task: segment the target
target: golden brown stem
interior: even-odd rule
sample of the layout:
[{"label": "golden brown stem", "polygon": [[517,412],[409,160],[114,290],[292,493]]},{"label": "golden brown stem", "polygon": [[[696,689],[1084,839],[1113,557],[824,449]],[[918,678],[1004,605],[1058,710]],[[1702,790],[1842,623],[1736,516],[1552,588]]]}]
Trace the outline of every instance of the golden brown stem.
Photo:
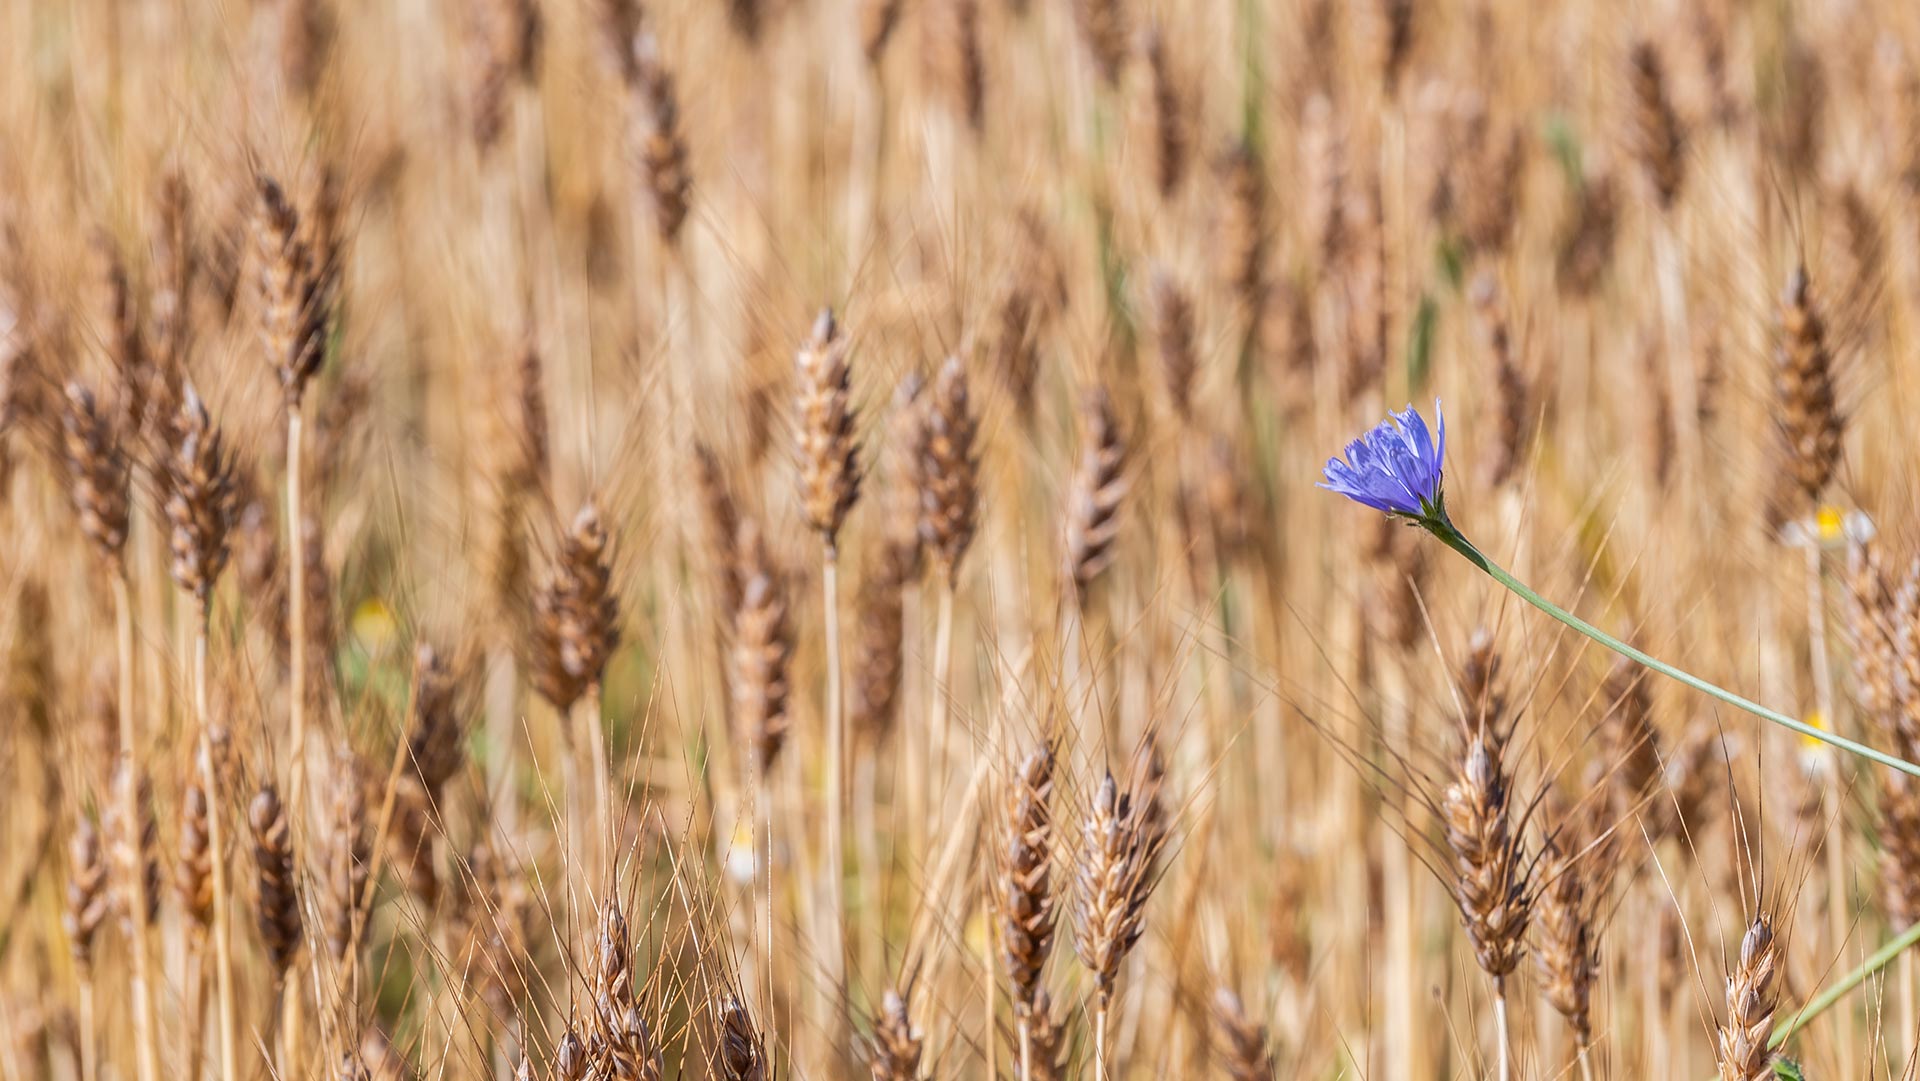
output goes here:
[{"label": "golden brown stem", "polygon": [[122,763],[118,795],[132,861],[126,875],[129,884],[132,969],[132,997],[137,1076],[143,1081],[156,1081],[158,1074],[148,943],[148,902],[136,768],[138,749],[134,712],[134,643],[129,575],[122,561],[113,578],[117,648],[119,661],[118,716]]},{"label": "golden brown stem", "polygon": [[290,666],[289,696],[290,740],[289,812],[296,846],[301,839],[305,804],[306,697],[307,651],[305,614],[306,546],[302,541],[302,416],[299,403],[289,404],[287,429],[286,488],[290,567],[288,583],[289,612],[288,627]]},{"label": "golden brown stem", "polygon": [[[290,718],[288,805],[290,834],[295,851],[303,850],[305,815],[307,656],[305,600],[306,546],[302,539],[303,510],[302,459],[303,421],[299,399],[293,398],[288,407],[286,474],[288,535],[290,552],[288,633],[290,646],[289,714]],[[301,1033],[298,994],[301,960],[297,954],[285,975],[282,1034],[284,1060],[289,1073],[297,1059]]]},{"label": "golden brown stem", "polygon": [[1106,1062],[1107,1027],[1109,1012],[1103,998],[1095,1008],[1095,1081],[1107,1081],[1108,1076]]},{"label": "golden brown stem", "polygon": [[837,602],[838,559],[836,546],[830,539],[825,544],[823,564],[823,595],[827,661],[826,701],[828,752],[827,850],[825,864],[829,932],[823,946],[829,982],[834,995],[834,1043],[838,1046],[840,1005],[845,1000],[847,963],[844,938],[845,920],[844,887],[844,831],[846,752],[841,666],[840,625]]},{"label": "golden brown stem", "polygon": [[280,1074],[284,1077],[294,1076],[300,1057],[300,1043],[302,1038],[301,1019],[302,1006],[299,997],[298,960],[283,974],[279,988],[281,1016],[280,1039]]},{"label": "golden brown stem", "polygon": [[1916,1045],[1920,1043],[1920,1010],[1916,1009],[1915,967],[1914,956],[1911,951],[1901,952],[1899,964],[1899,1016],[1904,1044],[1894,1044],[1894,1050],[1899,1051],[1904,1049],[1911,1060]]},{"label": "golden brown stem", "polygon": [[187,987],[185,993],[185,1017],[183,1028],[186,1037],[183,1052],[183,1076],[192,1079],[201,1077],[201,1064],[205,1054],[205,1042],[204,1035],[207,999],[206,967],[203,952],[204,947],[196,933],[196,943],[188,947],[188,960]]},{"label": "golden brown stem", "polygon": [[770,994],[776,983],[776,927],[773,908],[775,895],[773,864],[775,820],[772,795],[773,771],[760,755],[748,753],[751,809],[753,820],[751,838],[754,854],[753,884],[760,892],[756,900],[759,910],[755,915],[759,924],[753,932],[761,950],[756,960],[762,968],[761,987]]},{"label": "golden brown stem", "polygon": [[575,706],[561,715],[560,722],[565,732],[564,748],[559,756],[562,774],[564,822],[557,824],[556,833],[566,855],[567,869],[563,882],[567,892],[569,916],[578,921],[577,907],[584,897],[588,881],[586,850],[582,837],[587,810],[583,805],[586,800],[579,762],[580,753],[574,721],[579,704],[576,700]]},{"label": "golden brown stem", "polygon": [[[989,948],[985,953],[985,963],[982,967],[983,1017],[983,1031],[989,1034],[983,1041],[986,1054],[986,1077],[998,1077],[998,1039],[994,1036],[996,1013],[997,974],[993,951]],[[993,908],[991,881],[992,869],[983,867],[984,882],[981,894],[980,918],[984,926],[992,926]],[[918,1076],[917,1067],[910,1076]]]},{"label": "golden brown stem", "polygon": [[877,64],[869,64],[854,106],[854,136],[850,142],[847,201],[848,252],[865,253],[875,243],[880,226],[886,156],[887,96],[883,78]]},{"label": "golden brown stem", "polygon": [[941,582],[937,609],[931,713],[929,728],[931,745],[928,791],[932,802],[921,806],[922,829],[931,824],[931,816],[942,810],[947,773],[949,696],[955,588],[950,576]]},{"label": "golden brown stem", "polygon": [[[1414,855],[1395,839],[1391,829],[1381,825],[1381,872],[1387,936],[1387,956],[1393,959],[1387,990],[1386,1014],[1390,1053],[1396,1074],[1410,1077],[1418,1073],[1425,1037],[1418,1005],[1420,979],[1416,922]],[[1380,665],[1381,708],[1384,714],[1383,727],[1391,746],[1410,746],[1408,674],[1404,653],[1397,653]],[[1420,812],[1409,808],[1409,801],[1390,794],[1385,798],[1397,804],[1396,813],[1415,817]]]},{"label": "golden brown stem", "polygon": [[590,749],[593,791],[595,802],[593,816],[595,839],[580,855],[594,858],[596,867],[606,867],[613,847],[611,819],[610,765],[601,713],[601,690],[597,682],[588,688],[574,707],[574,724],[587,728]]},{"label": "golden brown stem", "polygon": [[[905,759],[902,774],[904,794],[897,790],[893,796],[896,815],[904,806],[908,850],[916,855],[925,851],[925,831],[924,810],[927,805],[929,748],[928,733],[921,725],[901,722],[901,746]],[[904,590],[902,625],[902,657],[911,656],[924,642],[925,591],[919,584],[909,583]],[[901,715],[906,716],[907,703],[914,700],[923,684],[915,669],[909,673],[903,663],[903,679]]]},{"label": "golden brown stem", "polygon": [[489,653],[486,692],[486,730],[488,738],[497,750],[489,760],[486,779],[488,798],[500,827],[510,835],[517,820],[518,802],[507,788],[511,762],[511,749],[517,736],[519,691],[519,674],[516,658],[510,642],[503,638],[495,643]]},{"label": "golden brown stem", "polygon": [[1494,998],[1496,1029],[1498,1072],[1499,1081],[1510,1081],[1510,1065],[1507,1002],[1502,981],[1496,980]]},{"label": "golden brown stem", "polygon": [[225,805],[219,786],[211,738],[208,681],[209,616],[204,602],[199,613],[194,653],[194,691],[199,750],[198,767],[208,803],[208,828],[213,898],[212,930],[214,940],[222,1080],[235,1081],[240,1077],[237,1062],[237,1034],[230,925],[229,889],[225,859],[223,814]]},{"label": "golden brown stem", "polygon": [[1834,692],[1827,638],[1821,549],[1815,542],[1806,546],[1806,570],[1810,659],[1817,703],[1825,722],[1837,730],[1837,720],[1834,714]]},{"label": "golden brown stem", "polygon": [[95,1015],[93,978],[90,973],[82,976],[79,990],[78,1013],[81,1075],[82,1081],[97,1081],[98,1075],[97,1025]]}]

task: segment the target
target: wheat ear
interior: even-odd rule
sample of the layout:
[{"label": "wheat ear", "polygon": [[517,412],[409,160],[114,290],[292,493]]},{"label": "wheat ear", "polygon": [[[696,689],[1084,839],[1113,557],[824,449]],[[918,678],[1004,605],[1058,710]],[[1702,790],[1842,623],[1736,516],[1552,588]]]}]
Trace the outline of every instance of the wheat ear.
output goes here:
[{"label": "wheat ear", "polygon": [[1077,598],[1083,605],[1094,582],[1113,562],[1121,521],[1120,510],[1129,486],[1126,472],[1127,443],[1115,417],[1111,398],[1104,388],[1095,388],[1084,395],[1081,408],[1080,460],[1073,477],[1066,507],[1066,568]]},{"label": "wheat ear", "polygon": [[1231,1081],[1271,1081],[1276,1071],[1266,1028],[1247,1017],[1240,997],[1229,988],[1221,987],[1215,993],[1212,1012],[1214,1040],[1214,1057],[1222,1073]]},{"label": "wheat ear", "polygon": [[1453,858],[1452,892],[1477,960],[1493,983],[1500,1081],[1506,1081],[1511,1069],[1506,1024],[1506,981],[1524,955],[1524,936],[1532,913],[1527,862],[1510,816],[1510,777],[1503,757],[1510,727],[1499,682],[1499,660],[1489,635],[1483,630],[1476,634],[1460,679],[1460,689],[1467,711],[1461,722],[1463,748],[1440,804],[1447,843]]},{"label": "wheat ear", "polygon": [[[268,363],[276,370],[284,391],[287,421],[286,482],[287,530],[296,540],[289,545],[290,730],[289,743],[289,845],[300,842],[304,828],[306,802],[308,635],[306,625],[306,546],[298,541],[304,518],[302,449],[304,440],[303,405],[306,389],[323,362],[331,301],[330,253],[314,251],[312,229],[303,230],[300,215],[275,181],[263,176],[258,180],[259,209],[256,230],[260,258],[263,342]],[[297,1004],[299,980],[286,979],[285,1039],[289,1061],[299,1050],[302,1011]]]},{"label": "wheat ear", "polygon": [[1598,933],[1594,918],[1595,897],[1588,880],[1589,868],[1578,856],[1579,834],[1549,838],[1543,852],[1540,871],[1544,886],[1537,903],[1536,949],[1543,995],[1572,1031],[1583,1079],[1590,1077],[1589,1049],[1592,1042],[1592,990],[1599,970]]},{"label": "wheat ear", "polygon": [[611,893],[601,904],[600,921],[590,967],[590,991],[593,997],[591,1035],[586,1046],[594,1076],[625,1081],[660,1081],[664,1071],[664,1057],[641,1010],[632,981],[632,958],[630,936],[617,894]]},{"label": "wheat ear", "polygon": [[870,1066],[872,1081],[919,1081],[925,1034],[911,1019],[905,997],[897,989],[889,988],[883,995],[880,1013],[875,1019]]},{"label": "wheat ear", "polygon": [[994,847],[994,913],[1001,964],[1007,974],[1015,1016],[1021,1079],[1033,1076],[1032,1018],[1043,996],[1042,976],[1055,939],[1059,913],[1054,878],[1054,831],[1051,804],[1055,758],[1051,746],[1044,743],[1027,754],[1010,775],[1001,802],[1000,834]]},{"label": "wheat ear", "polygon": [[1756,916],[1743,936],[1736,966],[1727,978],[1727,1018],[1718,1031],[1716,1048],[1721,1081],[1764,1081],[1772,1076],[1773,1054],[1769,1046],[1778,993],[1775,983],[1782,957],[1768,916]]},{"label": "wheat ear", "polygon": [[769,1074],[768,1058],[763,1037],[743,1002],[736,996],[728,993],[718,1005],[719,1042],[718,1073],[725,1081],[767,1081]]},{"label": "wheat ear", "polygon": [[[299,957],[302,933],[302,918],[296,878],[297,864],[290,815],[271,782],[260,787],[248,807],[248,818],[253,837],[257,887],[257,923],[274,972],[276,989],[283,994],[283,1009],[290,1015],[299,1010],[295,966]],[[289,1018],[283,1016],[280,1070],[289,1075],[297,1068],[298,1030],[289,1026]]]},{"label": "wheat ear", "polygon": [[1096,790],[1083,822],[1075,876],[1075,947],[1084,966],[1093,974],[1096,983],[1094,1001],[1096,1079],[1106,1081],[1106,1027],[1122,964],[1144,932],[1144,906],[1157,882],[1157,865],[1165,840],[1162,817],[1151,779],[1145,788],[1122,793],[1110,772]]}]

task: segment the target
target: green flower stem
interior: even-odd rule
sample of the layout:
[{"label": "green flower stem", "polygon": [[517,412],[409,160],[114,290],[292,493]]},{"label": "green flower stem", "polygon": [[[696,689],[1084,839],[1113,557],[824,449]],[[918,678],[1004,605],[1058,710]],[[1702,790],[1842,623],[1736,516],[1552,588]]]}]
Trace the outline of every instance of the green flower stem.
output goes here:
[{"label": "green flower stem", "polygon": [[1916,923],[1885,944],[1859,966],[1804,1005],[1793,1017],[1777,1026],[1769,1039],[1768,1048],[1778,1049],[1798,1031],[1827,1010],[1869,978],[1890,963],[1909,947],[1920,941],[1920,923]]},{"label": "green flower stem", "polygon": [[1519,597],[1561,623],[1625,657],[1738,708],[1805,736],[1915,777],[1920,777],[1920,766],[1808,724],[1765,707],[1664,662],[1608,634],[1550,602],[1483,555],[1441,512],[1417,519],[1417,523]]}]

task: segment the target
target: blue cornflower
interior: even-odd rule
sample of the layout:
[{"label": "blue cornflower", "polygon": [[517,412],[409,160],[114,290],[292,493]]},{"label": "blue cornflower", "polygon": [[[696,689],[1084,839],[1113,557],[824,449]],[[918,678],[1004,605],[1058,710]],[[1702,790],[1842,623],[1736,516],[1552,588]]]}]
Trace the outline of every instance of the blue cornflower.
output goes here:
[{"label": "blue cornflower", "polygon": [[1385,513],[1434,522],[1445,522],[1442,486],[1446,431],[1438,399],[1435,404],[1438,439],[1432,438],[1422,417],[1409,405],[1404,412],[1395,413],[1346,447],[1346,461],[1336,457],[1325,464],[1325,480],[1318,485]]},{"label": "blue cornflower", "polygon": [[1320,486],[1390,515],[1403,517],[1430,533],[1517,596],[1564,625],[1627,658],[1718,699],[1813,740],[1826,743],[1920,779],[1920,764],[1868,747],[1801,720],[1767,708],[1686,671],[1659,660],[1609,634],[1546,599],[1485,556],[1448,520],[1442,490],[1446,423],[1435,400],[1437,440],[1431,437],[1423,419],[1410,405],[1348,445],[1345,460],[1329,459]]}]

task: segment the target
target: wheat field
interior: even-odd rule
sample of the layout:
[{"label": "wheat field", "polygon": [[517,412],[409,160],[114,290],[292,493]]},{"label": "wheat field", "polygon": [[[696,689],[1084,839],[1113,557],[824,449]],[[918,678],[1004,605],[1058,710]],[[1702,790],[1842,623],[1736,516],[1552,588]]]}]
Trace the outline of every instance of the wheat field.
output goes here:
[{"label": "wheat field", "polygon": [[0,1077],[9,1081],[530,1081],[1048,1079],[1914,1078],[1920,1063],[1920,515],[1920,171],[1920,6],[1885,0],[0,0]]}]

